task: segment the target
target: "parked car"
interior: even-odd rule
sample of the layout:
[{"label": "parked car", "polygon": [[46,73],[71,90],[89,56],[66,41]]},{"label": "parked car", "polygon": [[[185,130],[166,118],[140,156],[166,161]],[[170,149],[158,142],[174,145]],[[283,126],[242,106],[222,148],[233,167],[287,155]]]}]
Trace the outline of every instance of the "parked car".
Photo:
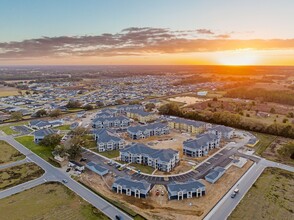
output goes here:
[{"label": "parked car", "polygon": [[68,168],[67,167],[66,172],[68,172],[72,169],[70,168]]},{"label": "parked car", "polygon": [[122,220],[121,216],[117,215],[115,217],[116,220]]},{"label": "parked car", "polygon": [[81,157],[80,162],[86,162],[87,160],[87,158],[82,158]]},{"label": "parked car", "polygon": [[238,193],[233,192],[231,195],[231,198],[235,198],[237,194]]},{"label": "parked car", "polygon": [[122,166],[118,164],[114,167],[117,169],[118,169]]},{"label": "parked car", "polygon": [[236,194],[239,193],[239,189],[237,187],[234,191]]},{"label": "parked car", "polygon": [[66,184],[67,182],[68,184],[68,180],[64,179],[61,181]]}]

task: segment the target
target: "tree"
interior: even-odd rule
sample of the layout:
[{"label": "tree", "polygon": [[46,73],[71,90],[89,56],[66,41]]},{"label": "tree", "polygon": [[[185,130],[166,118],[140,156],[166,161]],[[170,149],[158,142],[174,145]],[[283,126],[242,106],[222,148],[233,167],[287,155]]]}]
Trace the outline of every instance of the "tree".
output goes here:
[{"label": "tree", "polygon": [[47,111],[45,109],[41,109],[36,112],[36,117],[42,117],[47,115]]},{"label": "tree", "polygon": [[50,117],[55,117],[55,118],[61,115],[61,110],[59,109],[54,109],[56,110],[52,110],[49,114]]},{"label": "tree", "polygon": [[28,89],[25,93],[27,94],[25,95],[30,95],[31,94],[29,90]]},{"label": "tree", "polygon": [[145,108],[148,110],[146,111],[151,111],[156,107],[154,103],[147,103],[145,106]]},{"label": "tree", "polygon": [[57,145],[54,149],[54,150],[58,155],[62,157],[63,156],[65,155],[66,151],[65,147],[63,146],[65,145]]},{"label": "tree", "polygon": [[286,119],[285,117],[282,122],[285,123],[289,122],[288,121],[287,117]]},{"label": "tree", "polygon": [[81,103],[79,101],[75,100],[71,100],[67,103],[66,107],[69,108],[80,108],[81,107]]},{"label": "tree", "polygon": [[104,105],[102,101],[96,101],[96,106],[99,107],[103,107]]},{"label": "tree", "polygon": [[70,139],[69,144],[67,150],[68,155],[69,153],[69,158],[71,159],[75,159],[81,154],[81,150],[85,143],[83,138],[80,136],[74,136]]},{"label": "tree", "polygon": [[83,109],[88,110],[93,110],[93,106],[89,104],[88,104],[84,106]]},{"label": "tree", "polygon": [[80,126],[77,127],[69,133],[72,135],[75,136],[81,136],[85,135],[89,133],[89,130],[87,128]]},{"label": "tree", "polygon": [[287,117],[292,118],[294,117],[294,113],[293,112],[289,112],[287,115]]},{"label": "tree", "polygon": [[275,114],[275,112],[276,112],[274,108],[273,107],[270,109],[270,113]]},{"label": "tree", "polygon": [[134,101],[130,101],[129,104],[132,105],[137,105],[135,104],[139,105],[142,103],[138,100],[132,100]]},{"label": "tree", "polygon": [[213,101],[218,101],[217,97],[215,97],[214,96]]},{"label": "tree", "polygon": [[22,95],[22,91],[20,90],[18,90],[18,94],[21,95]]},{"label": "tree", "polygon": [[160,114],[167,115],[182,116],[182,113],[178,105],[174,103],[168,103],[166,104],[161,106],[159,109]]},{"label": "tree", "polygon": [[61,140],[61,136],[58,134],[52,134],[45,136],[44,139],[43,138],[40,142],[40,145],[47,147],[49,147],[53,149],[58,145],[59,145]]},{"label": "tree", "polygon": [[11,113],[11,119],[14,120],[18,121],[22,120],[23,115],[22,114],[20,111],[16,111],[16,112]]}]

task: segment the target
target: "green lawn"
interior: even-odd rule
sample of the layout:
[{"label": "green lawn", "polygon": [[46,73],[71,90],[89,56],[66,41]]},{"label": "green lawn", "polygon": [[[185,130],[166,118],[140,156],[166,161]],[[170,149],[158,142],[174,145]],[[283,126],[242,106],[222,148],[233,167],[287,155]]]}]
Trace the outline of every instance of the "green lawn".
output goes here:
[{"label": "green lawn", "polygon": [[34,137],[32,136],[20,136],[22,137],[18,137],[14,139],[19,142],[26,147],[39,156],[53,165],[58,167],[59,166],[57,162],[55,162],[52,158],[52,151],[50,148],[36,144],[34,141]]},{"label": "green lawn", "polygon": [[0,164],[9,163],[7,162],[12,162],[23,159],[26,157],[18,151],[6,142],[1,140],[0,141]]},{"label": "green lawn", "polygon": [[70,130],[70,125],[63,125],[56,127],[56,129],[61,130]]},{"label": "green lawn", "polygon": [[103,220],[110,219],[97,209],[70,190],[64,186],[60,184],[56,183],[47,183],[22,192],[0,200],[0,206],[1,220],[22,219],[30,219],[71,220]]},{"label": "green lawn", "polygon": [[254,135],[259,139],[259,141],[256,145],[255,147],[254,145],[255,152],[256,154],[261,155],[266,148],[275,140],[277,136],[266,134],[255,132],[250,132]]},{"label": "green lawn", "polygon": [[248,219],[261,220],[265,219],[269,220],[288,219],[293,219],[294,207],[294,173],[275,168],[266,168],[265,170],[252,187],[246,194],[239,204],[229,217],[228,220],[243,220]]},{"label": "green lawn", "polygon": [[139,170],[143,173],[152,174],[152,173],[155,169],[152,167],[145,165],[133,163],[128,166],[134,167],[138,170]]},{"label": "green lawn", "polygon": [[119,157],[120,153],[119,154],[119,150],[115,150],[102,152],[98,152],[97,150],[94,151],[106,157],[110,158],[114,158]]},{"label": "green lawn", "polygon": [[40,167],[33,163],[26,163],[21,165],[20,165],[1,170],[0,175],[0,191],[20,184],[37,178],[41,176],[44,172]]},{"label": "green lawn", "polygon": [[17,123],[9,124],[5,125],[1,125],[0,127],[0,131],[1,130],[8,135],[16,134],[18,133],[11,128],[13,126],[18,126],[27,124],[29,122],[19,122]]}]

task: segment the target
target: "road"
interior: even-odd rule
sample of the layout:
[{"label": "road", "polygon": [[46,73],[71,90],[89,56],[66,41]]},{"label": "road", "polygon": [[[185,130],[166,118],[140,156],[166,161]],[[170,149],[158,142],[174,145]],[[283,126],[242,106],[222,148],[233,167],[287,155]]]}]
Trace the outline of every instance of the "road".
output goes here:
[{"label": "road", "polygon": [[35,163],[42,168],[45,172],[44,176],[33,181],[28,182],[23,185],[17,186],[0,192],[0,199],[14,194],[22,191],[28,188],[31,188],[45,182],[44,178],[49,181],[53,181],[62,182],[63,179],[65,179],[69,182],[64,185],[73,191],[85,200],[101,211],[106,215],[112,219],[115,219],[116,214],[120,216],[125,220],[133,219],[132,218],[120,210],[80,184],[74,180],[70,178],[68,174],[57,168],[56,168],[46,161],[32,152],[15,140],[10,136],[0,136],[0,140],[3,140],[7,142],[27,157],[31,161]]},{"label": "road", "polygon": [[[255,163],[246,173],[224,197],[219,202],[210,212],[204,219],[205,220],[223,220],[227,219],[227,218],[236,207],[251,187],[258,178],[262,173],[266,167],[274,167],[282,169],[289,171],[294,172],[294,167],[289,166],[266,160],[267,159],[257,157],[255,157],[260,159],[259,162]],[[240,190],[236,197],[233,199],[230,197],[233,192],[233,191],[236,187]]]},{"label": "road", "polygon": [[26,158],[24,159],[10,163],[6,164],[0,165],[0,170],[3,169],[9,168],[15,166],[16,166],[29,162],[29,160],[30,159]]}]

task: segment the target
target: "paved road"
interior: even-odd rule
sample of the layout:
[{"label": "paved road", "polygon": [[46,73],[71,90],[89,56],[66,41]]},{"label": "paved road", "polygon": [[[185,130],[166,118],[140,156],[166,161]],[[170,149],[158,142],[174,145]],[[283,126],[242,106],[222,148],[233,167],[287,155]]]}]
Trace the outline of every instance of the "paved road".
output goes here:
[{"label": "paved road", "polygon": [[[56,168],[32,152],[19,143],[9,136],[0,136],[0,140],[4,140],[14,147],[23,154],[28,157],[31,161],[35,163],[42,168],[45,172],[45,177],[50,181],[55,181],[62,182],[63,179],[67,179],[68,183],[64,185],[66,186],[101,211],[112,219],[115,219],[116,215],[122,216],[124,220],[132,219],[132,218],[106,201],[74,180],[70,178],[68,174]],[[21,191],[22,188],[18,187],[7,190],[0,192],[0,198],[5,198],[3,197],[9,196]],[[45,182],[44,177],[38,179],[33,182],[29,182],[25,187],[35,186],[36,185],[41,184]],[[25,188],[22,189],[25,190]]]},{"label": "paved road", "polygon": [[15,166],[16,166],[29,162],[29,159],[26,158],[18,161],[17,161],[9,163],[2,165],[0,165],[0,170],[3,169],[9,168]]},{"label": "paved road", "polygon": [[[262,173],[266,167],[275,167],[287,170],[293,172],[294,172],[294,167],[289,166],[282,164],[281,164],[266,160],[267,159],[260,158],[259,162],[254,164],[248,171],[223,198],[211,211],[204,219],[205,220],[225,220],[231,213],[239,203],[254,183]],[[233,200],[230,196],[235,188],[237,188],[240,190],[236,197]]]}]

